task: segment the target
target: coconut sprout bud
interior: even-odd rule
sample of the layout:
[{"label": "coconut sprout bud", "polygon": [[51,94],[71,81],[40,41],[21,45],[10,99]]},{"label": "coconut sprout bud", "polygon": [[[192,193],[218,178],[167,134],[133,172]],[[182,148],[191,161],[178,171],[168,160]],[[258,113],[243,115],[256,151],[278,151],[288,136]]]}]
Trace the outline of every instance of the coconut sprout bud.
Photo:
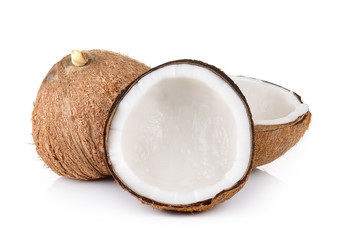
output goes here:
[{"label": "coconut sprout bud", "polygon": [[71,55],[71,60],[73,65],[78,67],[83,66],[88,62],[88,55],[85,53],[80,52],[82,51],[76,50],[72,50]]}]

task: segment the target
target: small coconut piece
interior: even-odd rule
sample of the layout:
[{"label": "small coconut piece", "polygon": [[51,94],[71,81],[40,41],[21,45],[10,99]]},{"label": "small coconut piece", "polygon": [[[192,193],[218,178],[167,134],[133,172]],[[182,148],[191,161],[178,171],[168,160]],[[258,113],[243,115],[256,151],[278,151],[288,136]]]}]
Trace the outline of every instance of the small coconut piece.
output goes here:
[{"label": "small coconut piece", "polygon": [[103,134],[105,122],[112,103],[121,91],[140,75],[150,69],[146,65],[126,56],[113,52],[101,50],[95,50],[83,51],[73,50],[71,55],[65,57],[53,66],[44,79],[38,92],[32,115],[32,133],[37,152],[48,167],[58,174],[72,178],[87,180],[100,178],[110,175],[105,158],[103,146]]},{"label": "small coconut piece", "polygon": [[273,161],[282,155],[295,145],[302,137],[308,128],[311,120],[311,114],[308,106],[301,101],[301,97],[297,94],[287,89],[269,82],[253,78],[242,76],[230,76],[239,87],[245,96],[252,112],[254,124],[255,138],[255,142],[253,168],[269,163]]},{"label": "small coconut piece", "polygon": [[160,210],[168,210],[188,212],[203,211],[211,208],[236,194],[245,183],[252,169],[253,163],[253,123],[250,111],[244,96],[234,82],[225,74],[215,67],[198,61],[190,60],[179,60],[164,64],[152,69],[138,78],[124,91],[116,99],[108,115],[104,135],[104,145],[106,157],[111,173],[119,184],[142,202]]}]

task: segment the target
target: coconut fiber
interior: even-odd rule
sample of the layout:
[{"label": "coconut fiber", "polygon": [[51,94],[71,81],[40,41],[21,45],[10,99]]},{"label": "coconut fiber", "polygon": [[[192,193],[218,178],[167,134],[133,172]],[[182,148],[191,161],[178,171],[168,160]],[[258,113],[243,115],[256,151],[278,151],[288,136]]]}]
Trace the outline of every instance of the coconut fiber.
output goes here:
[{"label": "coconut fiber", "polygon": [[145,65],[126,56],[116,53],[100,50],[92,50],[82,52],[87,54],[89,59],[86,65],[79,67],[72,65],[70,54],[54,65],[41,84],[34,106],[32,117],[32,133],[37,152],[48,167],[58,174],[72,178],[87,180],[100,178],[110,175],[105,158],[103,146],[103,135],[105,122],[112,104],[119,93],[124,89],[136,78],[150,68]]}]

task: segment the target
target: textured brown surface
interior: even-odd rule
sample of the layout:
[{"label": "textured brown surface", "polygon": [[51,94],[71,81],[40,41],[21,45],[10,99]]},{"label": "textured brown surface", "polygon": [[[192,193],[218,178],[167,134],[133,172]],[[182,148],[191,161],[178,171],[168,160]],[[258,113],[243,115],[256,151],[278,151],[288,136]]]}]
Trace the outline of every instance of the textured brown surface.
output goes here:
[{"label": "textured brown surface", "polygon": [[169,205],[161,203],[151,201],[147,201],[144,199],[138,197],[140,196],[136,196],[143,204],[147,204],[159,210],[173,211],[178,212],[199,212],[208,210],[221,203],[229,199],[233,196],[239,191],[240,191],[247,181],[250,172],[248,172],[244,179],[239,182],[233,187],[229,189],[225,190],[218,194],[212,199],[205,201],[193,204],[187,205]]},{"label": "textured brown surface", "polygon": [[254,134],[255,140],[255,152],[253,164],[253,168],[269,163],[273,161],[282,155],[295,145],[302,137],[308,128],[311,120],[311,114],[312,113],[308,112],[299,117],[294,121],[290,123],[279,125],[257,125],[254,127],[255,135]]},{"label": "textured brown surface", "polygon": [[[254,140],[254,134],[253,123],[249,107],[244,96],[234,82],[223,72],[215,67],[199,61],[185,59],[166,63],[152,69],[138,78],[119,95],[114,102],[108,115],[108,118],[106,122],[104,137],[103,142],[105,150],[106,160],[110,170],[114,178],[119,185],[142,202],[160,210],[165,210],[181,212],[198,212],[207,210],[221,203],[235,195],[243,186],[245,184],[252,169],[253,164]],[[121,101],[127,93],[140,79],[154,71],[172,64],[188,64],[195,65],[206,68],[222,78],[236,93],[244,104],[250,121],[251,141],[251,146],[245,146],[250,147],[251,153],[249,161],[249,165],[241,179],[235,183],[235,185],[228,189],[224,189],[211,199],[191,204],[183,205],[174,205],[158,202],[141,195],[129,188],[115,171],[114,166],[112,166],[108,153],[108,139],[111,122]]]},{"label": "textured brown surface", "polygon": [[70,55],[66,56],[59,62],[53,66],[42,83],[35,102],[32,117],[32,133],[37,152],[48,167],[58,174],[72,178],[87,180],[100,178],[110,175],[104,154],[103,143],[104,124],[111,106],[118,94],[140,75],[150,69],[146,65],[126,56],[116,53],[100,50],[83,51],[88,54],[90,60],[85,66],[76,67],[71,64]]}]

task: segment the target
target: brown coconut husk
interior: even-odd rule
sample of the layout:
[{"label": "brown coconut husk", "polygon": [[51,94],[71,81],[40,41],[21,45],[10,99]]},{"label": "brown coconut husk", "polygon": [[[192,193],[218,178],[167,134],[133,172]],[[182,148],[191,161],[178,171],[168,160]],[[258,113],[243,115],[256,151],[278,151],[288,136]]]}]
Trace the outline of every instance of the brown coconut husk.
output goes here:
[{"label": "brown coconut husk", "polygon": [[135,79],[150,68],[142,63],[129,57],[113,52],[101,50],[82,51],[81,56],[87,58],[85,62],[76,62],[77,67],[71,62],[71,58],[69,54],[53,66],[41,84],[34,106],[32,114],[32,133],[37,152],[47,166],[59,175],[77,179],[88,180],[102,178],[110,175],[105,158],[103,143],[104,124],[112,104],[120,92],[124,89]]},{"label": "brown coconut husk", "polygon": [[[227,200],[236,194],[245,184],[253,168],[254,144],[254,132],[252,116],[249,107],[245,98],[235,83],[222,71],[214,66],[195,60],[184,59],[182,60],[172,61],[153,68],[139,77],[121,93],[113,103],[106,122],[103,142],[105,151],[106,160],[110,170],[115,180],[122,188],[130,193],[144,204],[148,204],[154,208],[161,210],[166,210],[180,212],[198,212],[205,211]],[[235,185],[228,189],[224,189],[211,199],[191,204],[181,204],[179,205],[167,204],[153,200],[147,197],[140,195],[136,192],[127,186],[123,180],[118,175],[115,171],[114,167],[111,162],[108,153],[108,141],[110,126],[117,109],[121,101],[134,85],[142,78],[146,75],[158,69],[173,64],[190,64],[200,66],[206,68],[221,77],[233,89],[243,102],[249,117],[251,137],[251,145],[245,147],[250,147],[251,154],[250,155],[249,164],[242,178],[234,184]]]},{"label": "brown coconut husk", "polygon": [[300,116],[294,121],[289,123],[278,125],[254,125],[255,137],[255,153],[253,165],[253,168],[267,164],[273,161],[281,156],[285,153],[291,148],[298,143],[305,133],[308,128],[311,121],[311,114],[308,110],[308,112]]},{"label": "brown coconut husk", "polygon": [[[254,125],[255,136],[255,143],[253,169],[259,166],[261,166],[272,162],[284,154],[294,146],[298,143],[308,129],[311,122],[311,112],[307,110],[307,112],[298,117],[295,121],[283,124],[273,125]],[[288,89],[278,85],[271,82],[266,81],[262,80],[263,82],[274,85],[290,92],[293,92]],[[293,93],[296,97],[300,103],[303,103],[300,95],[294,92]]]}]

